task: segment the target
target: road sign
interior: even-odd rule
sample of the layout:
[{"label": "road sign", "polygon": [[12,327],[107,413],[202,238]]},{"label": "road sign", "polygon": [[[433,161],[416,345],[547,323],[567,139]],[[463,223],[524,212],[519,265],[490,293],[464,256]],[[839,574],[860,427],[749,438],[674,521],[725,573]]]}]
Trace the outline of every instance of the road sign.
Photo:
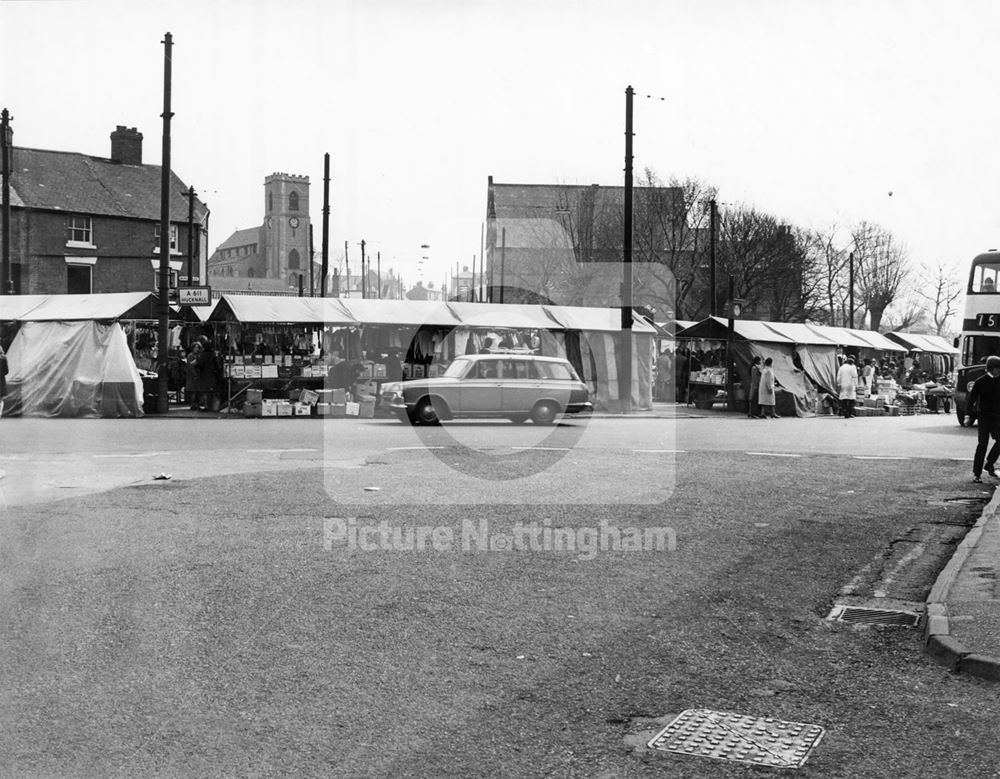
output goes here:
[{"label": "road sign", "polygon": [[199,287],[179,287],[177,291],[178,293],[178,303],[181,305],[196,306],[207,306],[211,305],[211,287],[207,286],[201,286]]}]

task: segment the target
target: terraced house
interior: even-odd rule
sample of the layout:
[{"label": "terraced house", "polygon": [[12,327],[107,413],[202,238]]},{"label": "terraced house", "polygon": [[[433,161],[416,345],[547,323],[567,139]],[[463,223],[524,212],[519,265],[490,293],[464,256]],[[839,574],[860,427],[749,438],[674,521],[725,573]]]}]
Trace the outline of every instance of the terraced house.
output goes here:
[{"label": "terraced house", "polygon": [[[79,294],[157,290],[160,247],[161,166],[142,164],[142,133],[119,125],[111,135],[111,152],[108,158],[73,152],[11,147],[11,259],[15,293],[21,294]],[[171,287],[187,277],[187,261],[189,200],[184,182],[172,171],[170,177],[170,247]],[[206,278],[209,208],[194,197],[194,282]]]}]

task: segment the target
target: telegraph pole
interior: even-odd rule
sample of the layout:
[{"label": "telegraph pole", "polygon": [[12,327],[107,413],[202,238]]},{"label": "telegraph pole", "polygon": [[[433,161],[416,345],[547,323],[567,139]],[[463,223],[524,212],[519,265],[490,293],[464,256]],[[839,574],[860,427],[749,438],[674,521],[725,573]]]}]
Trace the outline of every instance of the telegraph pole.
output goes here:
[{"label": "telegraph pole", "polygon": [[501,254],[500,277],[500,303],[503,304],[504,300],[505,274],[505,261],[506,239],[506,228],[502,226],[501,233]]},{"label": "telegraph pole", "polygon": [[2,154],[2,223],[2,264],[0,268],[0,294],[14,295],[14,290],[10,252],[10,177],[12,137],[13,132],[10,126],[11,115],[6,107],[0,114],[2,121],[0,125],[0,154]]},{"label": "telegraph pole", "polygon": [[164,49],[163,120],[162,139],[160,242],[159,287],[158,304],[159,312],[157,354],[158,387],[157,412],[163,414],[169,412],[168,384],[169,353],[168,349],[169,329],[168,321],[170,312],[169,301],[170,273],[170,196],[171,150],[170,121],[173,115],[171,109],[172,35],[168,31],[163,39]]},{"label": "telegraph pole", "polygon": [[363,299],[367,298],[367,288],[368,284],[367,280],[366,257],[365,249],[366,247],[366,242],[363,238],[360,243],[361,251],[361,293]]},{"label": "telegraph pole", "polygon": [[710,209],[710,316],[714,316],[718,315],[717,296],[716,259],[716,232],[717,206],[716,201],[714,198],[709,201]]},{"label": "telegraph pole", "polygon": [[193,270],[194,248],[194,200],[196,194],[192,184],[185,194],[189,201],[188,218],[188,242],[187,240],[188,260],[187,285],[194,286]]},{"label": "telegraph pole", "polygon": [[619,393],[621,412],[628,413],[631,409],[632,360],[632,288],[633,284],[632,263],[632,238],[633,156],[632,142],[633,132],[633,89],[629,85],[626,90],[624,210],[623,247],[623,278],[621,296],[621,325],[622,361],[619,384]]},{"label": "telegraph pole", "polygon": [[346,275],[346,296],[351,297],[350,276],[350,270],[348,252],[349,242],[345,239],[344,246],[345,267]]},{"label": "telegraph pole", "polygon": [[854,318],[855,308],[854,289],[855,285],[854,270],[854,252],[849,253],[849,321],[847,325],[848,328],[854,328]]},{"label": "telegraph pole", "polygon": [[381,266],[380,259],[380,250],[377,253],[377,281],[378,287],[377,294],[377,298],[380,299],[382,298]]},{"label": "telegraph pole", "polygon": [[322,235],[322,255],[321,278],[321,297],[325,297],[326,293],[329,268],[329,218],[330,214],[329,195],[329,187],[330,179],[329,175],[330,161],[330,156],[328,152],[324,156],[324,197],[323,212]]}]

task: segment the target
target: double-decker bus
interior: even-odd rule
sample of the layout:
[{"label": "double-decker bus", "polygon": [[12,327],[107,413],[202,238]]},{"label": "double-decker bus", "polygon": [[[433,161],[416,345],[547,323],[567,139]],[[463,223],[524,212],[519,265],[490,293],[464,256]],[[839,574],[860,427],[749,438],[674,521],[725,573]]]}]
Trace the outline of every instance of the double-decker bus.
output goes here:
[{"label": "double-decker bus", "polygon": [[960,362],[956,373],[955,402],[959,423],[963,424],[968,411],[967,397],[973,382],[985,372],[985,359],[991,355],[1000,355],[1000,251],[991,250],[977,256],[973,259],[968,282],[962,332],[956,345],[960,350]]}]

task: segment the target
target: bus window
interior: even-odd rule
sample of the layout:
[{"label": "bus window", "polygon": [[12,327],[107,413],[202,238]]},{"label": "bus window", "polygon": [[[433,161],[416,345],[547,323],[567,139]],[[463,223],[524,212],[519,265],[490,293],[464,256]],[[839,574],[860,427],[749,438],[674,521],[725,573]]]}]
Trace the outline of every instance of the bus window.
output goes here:
[{"label": "bus window", "polygon": [[983,365],[989,355],[1000,355],[1000,336],[972,335],[965,337],[962,359],[964,366]]},{"label": "bus window", "polygon": [[974,266],[969,292],[973,294],[996,294],[1000,283],[1000,264],[994,263],[979,264]]}]

